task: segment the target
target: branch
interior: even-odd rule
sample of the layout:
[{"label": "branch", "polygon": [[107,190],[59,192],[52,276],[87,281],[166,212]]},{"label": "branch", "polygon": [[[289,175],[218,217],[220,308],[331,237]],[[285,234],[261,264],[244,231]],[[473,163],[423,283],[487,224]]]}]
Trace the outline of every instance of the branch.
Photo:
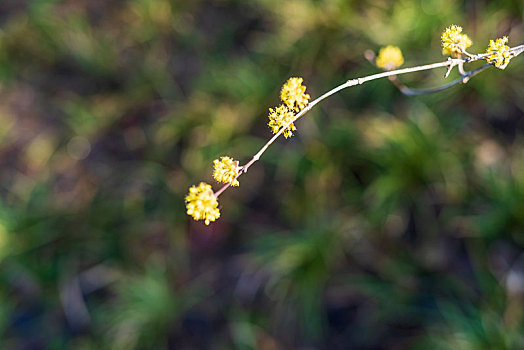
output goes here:
[{"label": "branch", "polygon": [[405,85],[400,81],[396,75],[388,77],[389,79],[404,95],[411,96],[421,95],[439,92],[445,90],[462,83],[467,83],[471,78],[487,68],[491,66],[491,64],[487,63],[486,64],[474,70],[468,72],[464,72],[460,77],[453,81],[447,84],[440,86],[432,88],[424,89],[416,89],[410,88]]},{"label": "branch", "polygon": [[[317,104],[328,97],[346,88],[362,84],[370,81],[387,77],[406,95],[419,95],[433,93],[441,91],[462,83],[465,83],[474,76],[489,67],[491,64],[487,63],[481,67],[468,72],[464,72],[463,67],[464,64],[480,60],[484,60],[492,54],[477,54],[475,55],[464,52],[466,58],[449,58],[445,61],[436,63],[394,70],[379,73],[364,77],[348,80],[344,83],[323,94],[318,98],[312,101],[303,109],[288,123],[281,128],[252,158],[249,162],[239,168],[238,175],[233,179],[235,180],[247,171],[252,164],[259,160],[261,156],[274,141],[294,122],[313,108]],[[449,83],[439,87],[428,89],[411,89],[405,86],[397,80],[397,75],[421,71],[430,70],[442,67],[448,67],[445,76],[446,78],[455,66],[457,66],[460,73],[461,77]],[[511,58],[515,57],[524,52],[524,44],[507,49]],[[220,189],[213,194],[217,199],[232,183],[227,183]]]}]

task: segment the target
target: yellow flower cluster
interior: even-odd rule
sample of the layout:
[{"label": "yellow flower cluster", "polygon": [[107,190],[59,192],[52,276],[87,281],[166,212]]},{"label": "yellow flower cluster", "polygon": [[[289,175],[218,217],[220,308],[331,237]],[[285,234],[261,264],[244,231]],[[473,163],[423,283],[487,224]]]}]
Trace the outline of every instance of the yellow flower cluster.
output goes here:
[{"label": "yellow flower cluster", "polygon": [[503,38],[500,38],[495,41],[491,40],[487,49],[486,53],[493,53],[486,57],[486,61],[491,64],[500,69],[505,69],[509,62],[511,58],[510,54],[508,51],[509,47],[506,45],[508,42],[508,37],[504,36]]},{"label": "yellow flower cluster", "polygon": [[274,134],[278,133],[283,128],[285,128],[283,134],[285,138],[291,137],[296,129],[295,125],[292,122],[295,117],[294,111],[298,112],[307,106],[310,95],[305,93],[307,87],[302,85],[303,79],[295,77],[290,77],[281,89],[281,99],[283,104],[275,108],[269,108],[269,122],[268,124]]},{"label": "yellow flower cluster", "polygon": [[376,62],[377,67],[381,69],[388,70],[393,70],[399,67],[404,63],[404,59],[401,51],[397,46],[388,45],[388,46],[381,48],[377,57]]},{"label": "yellow flower cluster", "polygon": [[296,130],[296,126],[292,122],[295,116],[294,113],[283,104],[278,107],[274,109],[269,107],[269,121],[268,125],[271,127],[274,134],[278,133],[280,129],[288,125],[284,131],[283,134],[285,138],[291,137],[294,134],[291,132]]},{"label": "yellow flower cluster", "polygon": [[466,49],[472,45],[472,41],[466,34],[462,34],[462,27],[456,25],[452,25],[443,32],[441,36],[443,51],[442,50],[443,55],[449,55],[453,57],[459,57]]},{"label": "yellow flower cluster", "polygon": [[239,175],[238,162],[227,156],[223,156],[220,160],[216,159],[214,161],[214,169],[213,176],[216,181],[226,183],[231,183],[232,186],[239,186],[239,181],[235,178]]},{"label": "yellow flower cluster", "polygon": [[303,78],[291,77],[287,81],[282,87],[281,92],[281,99],[288,108],[297,112],[304,108],[308,103],[309,98],[310,100],[310,95],[305,93],[306,87],[302,85]]},{"label": "yellow flower cluster", "polygon": [[204,220],[205,224],[207,225],[220,217],[220,213],[217,200],[210,185],[202,182],[197,186],[193,186],[189,189],[189,193],[185,198],[187,214],[191,216],[196,220]]},{"label": "yellow flower cluster", "polygon": [[[294,111],[298,112],[306,106],[311,96],[305,93],[306,87],[302,85],[303,78],[296,78],[292,77],[282,86],[281,93],[282,104],[274,109],[269,109],[269,125],[275,134],[282,130],[282,134],[288,139],[296,129],[293,123],[295,116]],[[189,193],[185,198],[187,214],[191,216],[196,220],[204,220],[206,226],[220,217],[217,196],[224,191],[225,187],[218,191],[216,195],[213,191],[211,185],[202,182],[197,186],[193,186],[189,189]],[[224,156],[219,159],[214,160],[214,167],[213,176],[216,181],[228,184],[232,186],[239,186],[238,177],[242,171],[242,167],[239,167],[239,162],[228,156]]]}]

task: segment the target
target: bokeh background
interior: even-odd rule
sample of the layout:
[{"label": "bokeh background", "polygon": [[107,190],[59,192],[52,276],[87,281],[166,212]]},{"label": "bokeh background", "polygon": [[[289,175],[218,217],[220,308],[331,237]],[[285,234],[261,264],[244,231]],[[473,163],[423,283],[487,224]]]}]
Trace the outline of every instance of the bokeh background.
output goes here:
[{"label": "bokeh background", "polygon": [[[471,52],[484,52],[490,39],[509,34],[511,46],[524,43],[524,3],[519,0],[492,1],[418,0],[250,0],[1,0],[0,9],[0,349],[524,349],[524,57],[515,58],[504,71],[490,68],[466,84],[432,95],[406,98],[386,79],[338,92],[297,122],[296,136],[276,142],[240,181],[241,187],[227,190],[220,198],[222,217],[208,227],[185,214],[184,198],[190,186],[204,180],[218,189],[211,176],[212,160],[226,154],[245,163],[270,136],[266,111],[279,103],[279,87],[291,76],[301,76],[313,99],[348,79],[378,72],[363,53],[391,43],[402,48],[408,66],[441,61],[440,34],[450,24],[460,24],[474,41]],[[400,77],[410,87],[430,87],[445,83],[444,69]]]}]

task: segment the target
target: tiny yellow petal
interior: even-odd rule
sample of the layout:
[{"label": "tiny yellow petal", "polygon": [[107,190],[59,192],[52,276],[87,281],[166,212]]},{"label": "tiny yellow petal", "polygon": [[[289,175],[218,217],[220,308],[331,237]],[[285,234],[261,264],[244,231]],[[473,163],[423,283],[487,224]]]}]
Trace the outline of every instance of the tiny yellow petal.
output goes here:
[{"label": "tiny yellow petal", "polygon": [[377,57],[376,62],[377,67],[386,70],[393,70],[399,67],[404,63],[404,59],[401,51],[397,46],[388,45],[387,47],[381,48]]},{"label": "tiny yellow petal", "polygon": [[239,182],[236,178],[239,174],[238,162],[227,156],[223,156],[219,161],[218,159],[214,160],[214,169],[213,176],[216,181],[226,183],[231,183],[232,186],[239,186]]},{"label": "tiny yellow petal", "polygon": [[290,77],[287,81],[282,87],[281,92],[281,100],[288,108],[297,112],[301,110],[308,104],[308,100],[310,99],[310,95],[305,93],[307,87],[302,85],[303,79],[296,77]]},{"label": "tiny yellow petal", "polygon": [[193,186],[189,189],[189,193],[185,198],[187,214],[191,216],[196,220],[204,219],[206,225],[220,217],[220,213],[217,199],[214,194],[210,185],[202,182],[197,186]]},{"label": "tiny yellow petal", "polygon": [[506,44],[508,43],[508,37],[506,36],[497,39],[496,41],[490,40],[490,43],[485,53],[493,53],[486,57],[486,61],[491,64],[500,69],[504,69],[508,65],[511,58],[509,51],[508,52],[509,48]]},{"label": "tiny yellow petal", "polygon": [[466,34],[462,34],[462,27],[456,25],[452,25],[443,32],[441,36],[443,51],[442,51],[444,55],[449,55],[453,57],[458,57],[468,48],[472,45],[472,41]]},{"label": "tiny yellow petal", "polygon": [[268,124],[274,134],[278,133],[281,129],[285,127],[283,134],[286,138],[290,137],[294,134],[291,132],[296,130],[296,126],[292,122],[295,116],[293,112],[285,105],[283,104],[278,107],[274,109],[272,108],[269,109],[269,122]]}]

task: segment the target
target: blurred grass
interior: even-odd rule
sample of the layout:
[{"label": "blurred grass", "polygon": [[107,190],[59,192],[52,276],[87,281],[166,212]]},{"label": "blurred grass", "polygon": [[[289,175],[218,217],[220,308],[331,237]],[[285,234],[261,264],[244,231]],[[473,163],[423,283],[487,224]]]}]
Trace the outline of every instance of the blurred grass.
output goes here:
[{"label": "blurred grass", "polygon": [[[184,198],[188,187],[202,180],[211,183],[211,160],[226,154],[246,162],[270,136],[266,122],[267,108],[278,104],[280,86],[289,76],[302,76],[313,98],[348,79],[377,72],[363,57],[363,53],[391,43],[402,48],[407,66],[441,61],[440,32],[449,24],[461,24],[474,42],[473,51],[483,52],[491,38],[509,34],[511,46],[524,43],[524,6],[521,1],[381,0],[355,1],[259,0],[248,3],[236,0],[25,1],[0,1],[0,343],[2,349],[220,349],[225,348],[256,349],[325,348],[336,349],[518,349],[523,347],[524,244],[523,59],[515,58],[504,72],[490,68],[466,84],[434,95],[403,97],[386,79],[343,91],[327,100],[297,123],[297,136],[276,142],[241,181],[241,187],[221,195],[222,218],[208,228],[185,215]],[[442,70],[400,77],[413,87],[431,87],[444,83]]]}]

